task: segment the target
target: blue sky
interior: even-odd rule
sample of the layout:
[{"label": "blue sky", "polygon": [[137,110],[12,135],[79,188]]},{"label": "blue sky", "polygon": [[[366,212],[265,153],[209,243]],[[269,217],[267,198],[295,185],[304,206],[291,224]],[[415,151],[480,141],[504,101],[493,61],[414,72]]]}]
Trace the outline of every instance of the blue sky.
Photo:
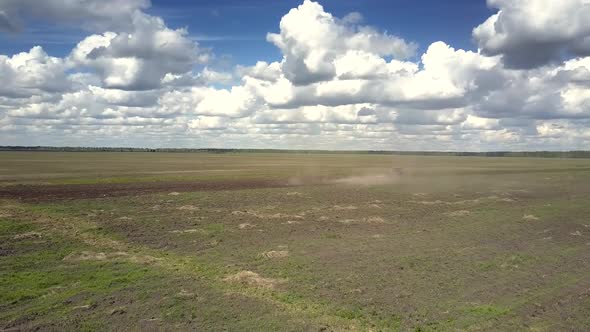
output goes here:
[{"label": "blue sky", "polygon": [[[185,1],[179,0],[153,0],[151,8],[146,11],[156,16],[162,17],[171,28],[187,27],[189,32],[202,46],[211,48],[218,57],[233,64],[252,65],[260,60],[269,61],[281,60],[281,53],[277,48],[266,41],[266,33],[277,32],[280,20],[290,9],[298,6],[302,1],[288,0],[275,1],[253,0]],[[417,43],[420,48],[417,54],[421,54],[433,42],[442,40],[457,48],[474,50],[478,47],[472,40],[471,33],[472,29],[496,11],[487,7],[485,1],[463,0],[444,1],[436,0],[362,0],[325,0],[321,2],[325,9],[337,17],[342,17],[352,12],[358,12],[363,15],[365,23],[392,34]],[[42,22],[36,19],[27,22],[25,31],[15,34],[0,34],[0,52],[7,54],[27,51],[35,45],[42,45],[51,56],[66,56],[76,44],[85,37],[88,33],[75,26],[71,27],[57,26],[47,22]]]}]

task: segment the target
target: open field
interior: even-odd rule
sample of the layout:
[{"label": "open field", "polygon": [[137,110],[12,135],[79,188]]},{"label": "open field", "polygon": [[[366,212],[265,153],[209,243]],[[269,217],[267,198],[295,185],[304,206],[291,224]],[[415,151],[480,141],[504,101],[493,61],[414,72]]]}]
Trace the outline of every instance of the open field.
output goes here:
[{"label": "open field", "polygon": [[0,152],[0,330],[67,330],[394,331],[464,330],[469,331],[587,331],[590,323],[590,159],[565,159],[436,157],[335,154],[74,153]]}]

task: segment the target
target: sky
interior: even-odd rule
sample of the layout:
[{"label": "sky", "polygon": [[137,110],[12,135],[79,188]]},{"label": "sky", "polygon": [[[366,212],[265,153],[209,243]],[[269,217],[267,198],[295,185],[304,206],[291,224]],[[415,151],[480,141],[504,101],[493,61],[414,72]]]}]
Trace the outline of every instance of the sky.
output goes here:
[{"label": "sky", "polygon": [[161,0],[0,0],[0,145],[108,146],[161,147],[475,151],[522,150],[588,150],[590,140],[590,0],[387,0],[274,0],[165,1]]}]

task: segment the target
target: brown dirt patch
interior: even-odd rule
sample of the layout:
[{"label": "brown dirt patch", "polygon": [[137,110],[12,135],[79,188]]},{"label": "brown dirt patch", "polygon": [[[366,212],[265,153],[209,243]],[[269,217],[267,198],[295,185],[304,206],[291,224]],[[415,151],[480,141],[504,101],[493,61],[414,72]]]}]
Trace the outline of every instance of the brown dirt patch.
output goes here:
[{"label": "brown dirt patch", "polygon": [[251,271],[241,271],[235,274],[225,277],[223,280],[227,282],[242,284],[242,285],[261,288],[267,288],[272,289],[282,282],[281,280],[270,278],[261,277],[259,274]]},{"label": "brown dirt patch", "polygon": [[272,250],[274,251],[269,251],[261,253],[261,256],[267,258],[284,258],[289,256],[289,251],[285,250],[277,251]]},{"label": "brown dirt patch", "polygon": [[481,199],[477,198],[479,199],[474,199],[455,201],[444,201],[440,200],[428,201],[416,201],[414,200],[408,202],[413,203],[425,205],[456,205],[473,204],[480,203]]},{"label": "brown dirt patch", "polygon": [[0,212],[0,218],[8,218],[12,217],[12,214],[1,211]]},{"label": "brown dirt patch", "polygon": [[358,209],[358,207],[351,205],[344,206],[338,205],[336,205],[332,208],[335,210],[340,210],[338,211],[345,210],[354,210]]},{"label": "brown dirt patch", "polygon": [[195,296],[195,293],[187,291],[188,290],[182,289],[181,290],[177,295],[178,297],[185,298],[190,298]]},{"label": "brown dirt patch", "polygon": [[374,216],[365,218],[366,223],[374,223],[378,224],[385,223],[385,220],[381,217],[377,216]]},{"label": "brown dirt patch", "polygon": [[332,180],[331,183],[338,184],[342,184],[360,186],[372,186],[392,184],[396,183],[399,179],[399,175],[395,174],[372,174],[374,175],[369,175],[353,176]]},{"label": "brown dirt patch", "polygon": [[72,253],[63,258],[64,261],[76,262],[81,261],[95,261],[106,260],[108,256],[104,253],[100,252],[96,252],[82,251],[83,252],[76,253]]},{"label": "brown dirt patch", "polygon": [[231,214],[235,216],[250,216],[255,217],[261,219],[302,219],[305,218],[301,215],[291,215],[282,213],[268,214],[256,212],[256,211],[247,210],[245,211],[233,211]]},{"label": "brown dirt patch", "polygon": [[64,261],[70,262],[93,261],[118,260],[128,261],[128,262],[144,264],[151,264],[161,260],[161,259],[152,256],[144,255],[132,255],[126,252],[118,252],[106,253],[100,252],[82,251],[80,252],[74,252],[70,254],[63,258]]},{"label": "brown dirt patch", "polygon": [[533,215],[524,215],[522,219],[524,220],[531,221],[535,221],[539,220],[539,218]]},{"label": "brown dirt patch", "polygon": [[253,180],[207,181],[173,182],[155,182],[116,184],[87,184],[81,185],[77,184],[67,185],[16,185],[0,187],[0,198],[15,199],[27,202],[54,201],[97,198],[128,196],[142,195],[166,192],[170,194],[175,194],[183,192],[204,191],[233,190],[263,188],[283,187],[292,186],[287,180],[273,180],[255,179]]},{"label": "brown dirt patch", "polygon": [[178,210],[195,211],[200,210],[200,208],[192,205],[185,205],[180,207],[179,206]]},{"label": "brown dirt patch", "polygon": [[385,223],[385,220],[381,217],[375,216],[371,216],[373,217],[368,217],[360,219],[345,219],[337,220],[338,223],[347,224],[381,224]]},{"label": "brown dirt patch", "polygon": [[452,211],[445,214],[451,217],[460,217],[467,216],[471,214],[471,212],[467,210],[460,210],[456,211]]},{"label": "brown dirt patch", "polygon": [[28,232],[26,233],[18,234],[13,237],[13,239],[17,240],[30,239],[37,239],[42,237],[41,233],[35,232]]},{"label": "brown dirt patch", "polygon": [[356,219],[343,219],[341,220],[337,220],[338,223],[347,224],[357,223],[360,221]]},{"label": "brown dirt patch", "polygon": [[415,203],[425,205],[437,205],[446,204],[449,202],[445,202],[440,200],[437,200],[433,201],[410,201],[411,203]]},{"label": "brown dirt patch", "polygon": [[186,229],[184,230],[176,230],[170,231],[170,233],[177,234],[184,234],[197,233],[201,231],[198,229]]}]

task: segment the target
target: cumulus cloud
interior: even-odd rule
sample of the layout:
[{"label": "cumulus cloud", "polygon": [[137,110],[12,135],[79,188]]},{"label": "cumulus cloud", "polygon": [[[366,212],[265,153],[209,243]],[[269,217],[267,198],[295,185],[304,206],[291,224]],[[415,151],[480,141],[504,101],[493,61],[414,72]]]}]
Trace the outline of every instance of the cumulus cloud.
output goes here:
[{"label": "cumulus cloud", "polygon": [[312,106],[305,106],[295,109],[270,109],[265,111],[257,112],[254,121],[258,123],[313,123],[355,124],[360,123],[376,123],[377,121],[375,114],[360,115],[361,111],[369,109],[371,105],[367,104],[362,104],[358,105],[324,106],[320,105]]},{"label": "cumulus cloud", "polygon": [[[416,54],[416,44],[366,25],[360,12],[338,18],[327,12],[320,4],[307,0],[287,13],[280,21],[278,33],[269,33],[267,39],[283,53],[281,58],[252,65],[220,70],[207,60],[213,55],[190,39],[186,29],[170,29],[162,18],[146,14],[147,1],[121,1],[120,12],[112,13],[100,6],[112,2],[87,0],[88,6],[81,9],[79,1],[47,1],[40,5],[47,13],[23,7],[29,0],[0,2],[0,29],[13,31],[31,18],[79,25],[94,32],[80,41],[65,58],[50,56],[39,46],[23,53],[0,56],[0,138],[4,143],[73,145],[89,139],[96,144],[119,145],[123,142],[134,145],[226,147],[433,150],[582,149],[590,144],[590,57],[588,53],[588,2],[583,0],[550,1],[546,0],[490,0],[487,4],[500,10],[472,31],[480,49],[476,51],[458,49],[441,40],[425,46],[424,54]],[[84,19],[60,18],[75,12]],[[64,13],[51,11],[62,6]]]},{"label": "cumulus cloud", "polygon": [[183,91],[175,90],[165,93],[159,100],[159,106],[168,113],[177,113],[210,116],[223,116],[233,118],[237,118],[244,117],[254,112],[260,105],[257,104],[259,101],[256,95],[247,87],[235,86],[229,90],[225,89],[218,89],[210,87],[193,87],[188,90]]},{"label": "cumulus cloud", "polygon": [[100,75],[106,87],[133,90],[153,89],[159,87],[163,78],[168,74],[181,74],[190,71],[195,64],[205,62],[207,58],[207,53],[201,53],[196,43],[187,38],[187,31],[183,29],[172,30],[167,27],[162,19],[137,12],[133,16],[132,20],[133,28],[132,32],[109,32],[99,35],[91,35],[80,42],[74,49],[69,58],[75,65],[86,66],[96,70]]},{"label": "cumulus cloud", "polygon": [[335,76],[336,71],[333,61],[348,51],[362,51],[380,56],[393,56],[400,59],[404,59],[414,54],[416,46],[398,37],[382,33],[371,27],[351,24],[351,18],[341,21],[337,20],[329,13],[325,12],[322,6],[315,2],[305,0],[303,4],[293,9],[280,20],[280,34],[269,33],[267,39],[281,49],[284,56],[281,67],[284,74],[293,84],[302,85],[331,79]]},{"label": "cumulus cloud", "polygon": [[282,76],[281,65],[277,62],[269,63],[262,61],[258,61],[255,65],[250,67],[246,67],[238,65],[236,70],[238,75],[243,77],[246,76],[254,78],[263,81],[277,81]]},{"label": "cumulus cloud", "polygon": [[474,100],[474,107],[479,115],[491,118],[513,118],[546,119],[590,118],[590,91],[586,75],[590,70],[589,58],[575,58],[567,61],[561,65],[549,70],[546,68],[531,70],[525,72],[503,71],[498,74],[502,76],[502,85],[482,92],[480,98]]},{"label": "cumulus cloud", "polygon": [[473,30],[473,35],[485,55],[502,55],[506,65],[511,68],[528,69],[561,60],[565,53],[575,54],[579,56],[590,56],[590,3],[586,0],[493,0],[488,0],[488,5],[500,10]]},{"label": "cumulus cloud", "polygon": [[226,129],[229,122],[228,118],[220,117],[205,116],[201,116],[196,119],[192,120],[187,124],[190,129],[207,130],[217,130]]},{"label": "cumulus cloud", "polygon": [[0,55],[0,96],[25,97],[31,96],[37,94],[59,92],[66,90],[70,83],[65,73],[66,65],[64,59],[49,56],[40,46],[36,46],[29,51],[16,54],[11,57]]},{"label": "cumulus cloud", "polygon": [[168,73],[162,78],[161,83],[167,86],[182,87],[199,86],[203,86],[216,84],[227,85],[234,83],[235,79],[232,73],[217,71],[205,67],[202,71],[196,74],[192,71],[182,74],[176,74]]},{"label": "cumulus cloud", "polygon": [[31,18],[55,24],[64,24],[80,25],[91,30],[117,30],[129,28],[132,16],[139,11],[150,7],[150,0],[45,0],[41,1],[35,0],[3,0],[0,4],[0,30],[16,32],[22,28],[26,18]]},{"label": "cumulus cloud", "polygon": [[293,108],[318,105],[333,106],[369,103],[423,109],[443,109],[463,106],[467,101],[466,94],[468,90],[476,88],[479,83],[475,81],[477,74],[497,65],[497,59],[484,57],[476,53],[456,50],[441,42],[437,42],[431,45],[422,57],[422,69],[416,63],[393,60],[386,62],[383,58],[375,56],[359,56],[359,52],[351,56],[349,52],[343,54],[340,59],[334,61],[341,74],[333,79],[302,85],[295,84],[284,74],[274,81],[269,81],[248,77],[246,84],[253,86],[271,107],[282,108]]}]

